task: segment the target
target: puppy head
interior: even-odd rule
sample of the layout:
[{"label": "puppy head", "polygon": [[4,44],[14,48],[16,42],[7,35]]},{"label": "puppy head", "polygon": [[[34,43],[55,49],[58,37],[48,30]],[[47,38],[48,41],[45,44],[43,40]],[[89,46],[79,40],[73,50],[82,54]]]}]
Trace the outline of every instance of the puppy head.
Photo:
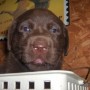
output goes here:
[{"label": "puppy head", "polygon": [[21,63],[27,67],[32,70],[42,70],[55,69],[59,67],[62,63],[63,58],[63,54],[66,55],[67,55],[68,45],[68,33],[64,25],[60,19],[50,11],[46,9],[32,9],[26,12],[22,15],[17,18],[12,25],[10,30],[8,32],[8,50],[12,51],[17,59],[18,61],[19,59]]}]

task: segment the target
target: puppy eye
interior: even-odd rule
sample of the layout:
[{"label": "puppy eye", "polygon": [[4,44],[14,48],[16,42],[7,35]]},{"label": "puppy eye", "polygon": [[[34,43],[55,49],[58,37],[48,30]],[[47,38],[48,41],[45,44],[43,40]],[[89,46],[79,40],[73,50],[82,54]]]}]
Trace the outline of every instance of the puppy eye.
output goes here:
[{"label": "puppy eye", "polygon": [[23,27],[23,29],[26,33],[27,32],[32,30],[28,27]]},{"label": "puppy eye", "polygon": [[55,33],[57,32],[57,28],[53,27],[50,29],[50,32]]},{"label": "puppy eye", "polygon": [[31,32],[33,30],[34,26],[35,25],[31,22],[27,20],[25,21],[21,23],[20,23],[19,27],[19,31],[24,33],[25,32]]},{"label": "puppy eye", "polygon": [[50,31],[54,33],[58,32],[57,31],[57,29],[51,29]]}]

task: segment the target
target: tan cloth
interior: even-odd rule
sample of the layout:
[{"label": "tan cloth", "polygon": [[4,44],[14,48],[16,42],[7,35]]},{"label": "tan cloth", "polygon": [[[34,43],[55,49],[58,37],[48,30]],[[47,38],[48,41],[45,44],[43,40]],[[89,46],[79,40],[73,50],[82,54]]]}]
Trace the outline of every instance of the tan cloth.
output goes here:
[{"label": "tan cloth", "polygon": [[[70,43],[68,56],[66,58],[65,56],[63,67],[63,69],[68,69],[66,70],[70,69],[82,67],[90,67],[90,0],[69,0],[70,2],[70,24],[71,25],[67,26],[69,33]],[[88,70],[86,68],[84,69],[78,69],[73,71],[83,77],[87,76],[86,75]],[[88,80],[90,81],[90,76],[89,74]]]}]

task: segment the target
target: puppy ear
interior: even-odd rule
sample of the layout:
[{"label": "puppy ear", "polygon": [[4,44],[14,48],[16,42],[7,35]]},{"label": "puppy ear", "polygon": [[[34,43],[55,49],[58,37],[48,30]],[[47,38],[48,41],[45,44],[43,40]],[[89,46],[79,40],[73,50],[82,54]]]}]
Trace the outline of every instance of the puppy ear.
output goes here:
[{"label": "puppy ear", "polygon": [[10,52],[11,50],[11,46],[13,34],[16,27],[16,21],[14,21],[10,27],[9,27],[7,35],[7,48]]},{"label": "puppy ear", "polygon": [[64,56],[67,56],[68,52],[69,43],[69,39],[68,32],[65,26],[64,27],[63,31],[64,37]]}]

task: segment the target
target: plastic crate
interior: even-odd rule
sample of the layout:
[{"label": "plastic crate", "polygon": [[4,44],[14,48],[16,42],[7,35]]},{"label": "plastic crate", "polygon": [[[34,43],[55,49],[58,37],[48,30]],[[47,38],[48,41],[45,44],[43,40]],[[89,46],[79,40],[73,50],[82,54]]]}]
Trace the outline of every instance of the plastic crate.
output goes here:
[{"label": "plastic crate", "polygon": [[74,73],[70,71],[55,70],[53,71],[44,71],[32,72],[18,73],[4,74],[0,74],[0,90],[88,90],[88,87],[84,85],[84,80],[80,77]]}]

